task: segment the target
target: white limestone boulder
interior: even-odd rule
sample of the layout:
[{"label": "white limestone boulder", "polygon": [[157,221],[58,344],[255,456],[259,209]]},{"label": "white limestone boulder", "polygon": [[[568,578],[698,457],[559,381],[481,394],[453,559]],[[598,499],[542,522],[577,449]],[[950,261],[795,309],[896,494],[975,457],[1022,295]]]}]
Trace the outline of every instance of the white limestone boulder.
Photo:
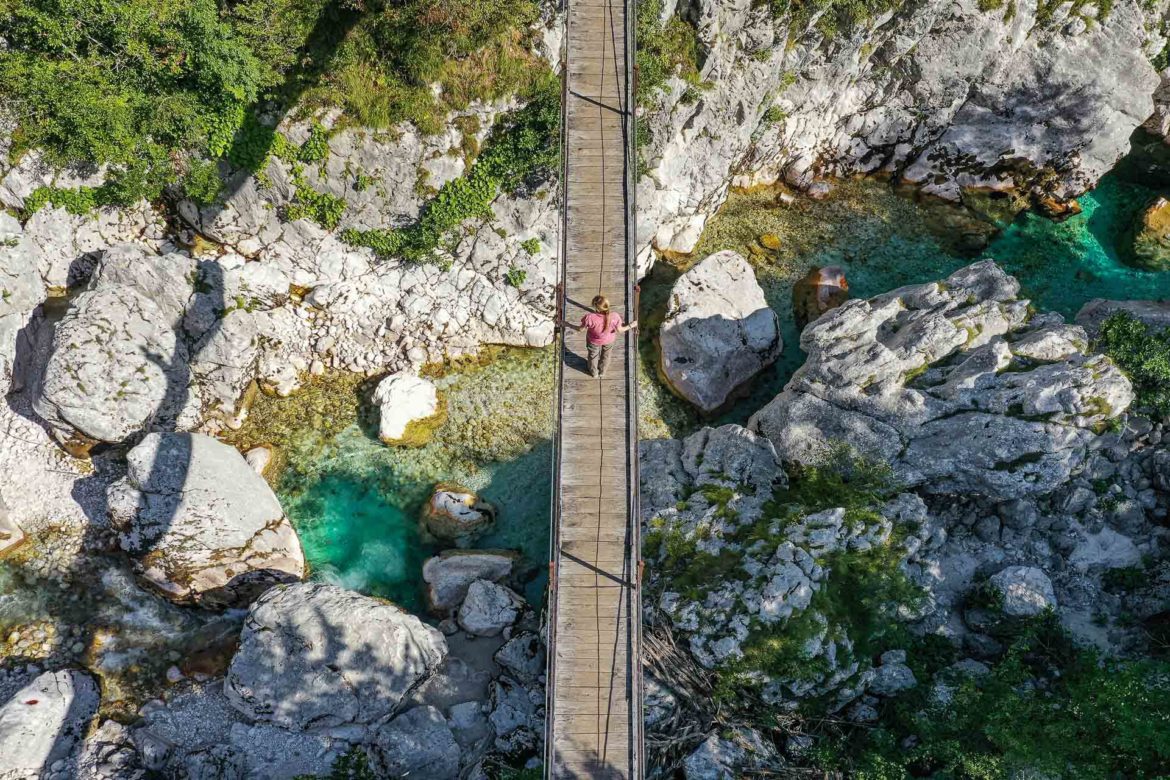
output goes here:
[{"label": "white limestone boulder", "polygon": [[299,540],[270,487],[248,464],[238,450],[206,435],[187,433],[151,433],[127,454],[128,473],[108,491],[110,518],[122,548],[134,556],[141,578],[173,600],[210,606],[245,604],[275,583],[293,581],[304,576],[305,564]]},{"label": "white limestone boulder", "polygon": [[458,625],[466,631],[477,636],[497,636],[506,628],[514,624],[519,617],[525,605],[523,598],[508,588],[486,580],[476,580],[470,584],[465,598],[458,612]]},{"label": "white limestone boulder", "polygon": [[776,314],[768,305],[750,264],[736,252],[722,251],[708,257],[682,275],[672,288],[665,317],[659,333],[661,373],[674,391],[705,413],[713,413],[734,399],[735,393],[779,356],[783,346]]},{"label": "white limestone boulder", "polygon": [[240,648],[231,662],[224,688],[231,705],[250,718],[295,730],[375,723],[394,713],[407,695],[437,669],[448,652],[443,634],[393,604],[332,585],[306,582],[272,589],[252,605],[242,631]]},{"label": "white limestone boulder", "polygon": [[372,739],[374,763],[385,778],[425,777],[437,780],[453,780],[459,776],[461,751],[449,725],[440,711],[433,707],[423,705],[408,710],[374,732]]},{"label": "white limestone boulder", "polygon": [[49,776],[51,767],[56,771],[76,761],[78,752],[96,714],[100,701],[98,688],[92,677],[76,669],[43,673],[13,695],[0,709],[0,777],[23,779]]},{"label": "white limestone boulder", "polygon": [[1040,568],[1016,565],[1007,567],[990,578],[989,585],[1000,597],[1000,607],[1005,615],[1012,617],[1033,617],[1048,609],[1055,608],[1057,603],[1051,580]]},{"label": "white limestone boulder", "polygon": [[442,414],[441,398],[435,385],[428,380],[409,373],[401,372],[386,377],[379,382],[373,394],[373,401],[379,408],[379,437],[383,443],[391,445],[401,444],[420,445],[426,443],[438,423]]},{"label": "white limestone boulder", "polygon": [[890,463],[902,483],[940,493],[976,493],[1002,501],[1048,492],[1064,482],[1085,457],[1090,444],[1103,429],[1126,410],[1135,398],[1129,381],[1107,357],[1090,352],[1088,335],[1080,327],[1064,324],[1059,315],[1035,314],[1019,295],[1019,284],[989,259],[959,270],[942,282],[909,286],[866,300],[850,300],[805,328],[800,343],[808,358],[777,397],[752,417],[748,426],[770,438],[782,460],[814,463],[833,447],[845,443],[866,456]]},{"label": "white limestone boulder", "polygon": [[455,609],[462,603],[472,582],[480,579],[498,583],[510,575],[519,556],[514,552],[502,550],[447,550],[425,561],[422,568],[423,579],[427,584],[428,603],[432,611],[438,614],[446,614]]}]

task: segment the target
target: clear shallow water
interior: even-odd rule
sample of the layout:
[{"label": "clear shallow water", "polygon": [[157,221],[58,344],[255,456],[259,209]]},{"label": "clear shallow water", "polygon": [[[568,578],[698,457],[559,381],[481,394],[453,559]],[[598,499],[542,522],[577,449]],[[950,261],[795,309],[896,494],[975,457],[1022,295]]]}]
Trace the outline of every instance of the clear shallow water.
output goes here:
[{"label": "clear shallow water", "polygon": [[[869,297],[903,285],[933,281],[981,257],[992,257],[1021,281],[1022,291],[1041,310],[1056,310],[1070,319],[1091,298],[1152,299],[1170,297],[1170,273],[1154,273],[1129,267],[1118,258],[1117,246],[1129,224],[1156,192],[1109,174],[1095,191],[1079,199],[1084,213],[1059,223],[1025,212],[978,253],[965,252],[960,245],[963,233],[986,233],[989,227],[957,208],[939,204],[924,205],[894,194],[886,184],[871,180],[841,181],[828,200],[819,202],[801,198],[786,207],[767,191],[734,194],[708,226],[693,257],[697,260],[722,249],[735,249],[752,260],[769,304],[778,314],[785,348],[779,361],[756,378],[748,395],[711,423],[742,422],[777,394],[804,359],[791,306],[791,286],[814,266],[838,265],[845,269],[852,297]],[[681,435],[703,423],[685,403],[671,395],[654,375],[657,354],[651,326],[643,332],[640,425],[643,438]],[[680,269],[659,267],[643,287],[643,319],[653,327],[661,318],[666,296]],[[758,239],[765,233],[780,238],[779,251],[764,251]]]},{"label": "clear shallow water", "polygon": [[431,444],[415,450],[382,446],[371,427],[356,421],[324,441],[310,428],[285,445],[288,462],[276,490],[297,529],[314,576],[392,600],[415,612],[424,610],[421,564],[446,546],[428,538],[419,528],[419,512],[437,482],[452,482],[474,490],[497,507],[499,515],[495,529],[475,540],[474,547],[516,549],[523,553],[525,595],[534,606],[541,603],[548,550],[552,416],[552,350],[507,350],[491,364],[449,374],[435,381],[447,398],[448,419]]}]

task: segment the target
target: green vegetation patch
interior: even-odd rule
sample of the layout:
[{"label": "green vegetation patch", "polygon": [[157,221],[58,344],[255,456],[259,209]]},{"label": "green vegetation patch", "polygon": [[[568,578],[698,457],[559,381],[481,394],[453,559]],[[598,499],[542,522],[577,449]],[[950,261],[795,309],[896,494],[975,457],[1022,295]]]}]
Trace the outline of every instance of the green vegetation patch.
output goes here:
[{"label": "green vegetation patch", "polygon": [[347,230],[342,233],[343,240],[352,245],[369,247],[381,256],[400,258],[409,262],[425,262],[433,259],[444,238],[467,220],[491,216],[491,204],[500,193],[512,191],[529,177],[555,168],[559,158],[560,93],[558,80],[546,68],[544,77],[528,96],[529,102],[520,110],[499,120],[470,169],[464,176],[444,184],[435,197],[426,204],[418,221],[406,228],[387,230]]},{"label": "green vegetation patch", "polygon": [[[102,191],[75,195],[69,205],[80,210],[79,200],[93,197],[95,205],[126,205],[141,198],[154,201],[168,184],[180,183],[194,199],[209,203],[217,194],[207,162],[225,157],[238,166],[259,172],[278,137],[256,119],[257,110],[310,110],[331,105],[346,109],[342,120],[376,128],[411,121],[425,133],[437,132],[449,111],[531,89],[548,72],[534,52],[540,10],[535,0],[404,0],[363,3],[350,0],[238,0],[230,3],[202,0],[9,0],[0,11],[0,35],[7,44],[0,58],[0,94],[18,122],[11,154],[41,148],[52,165],[110,166]],[[307,163],[322,160],[327,150],[325,132],[316,127],[298,159]],[[317,221],[330,222],[332,204],[305,199],[303,206]],[[67,197],[58,192],[42,196],[41,202],[64,203]]]},{"label": "green vegetation patch", "polygon": [[801,31],[807,28],[814,18],[819,32],[828,38],[834,38],[841,32],[850,30],[876,16],[901,6],[901,0],[768,0],[768,4],[775,16],[779,18],[791,18],[795,30]]},{"label": "green vegetation patch", "polygon": [[672,15],[665,24],[659,22],[664,8],[664,0],[638,0],[636,8],[636,32],[637,42],[636,61],[638,69],[637,92],[636,100],[639,105],[646,105],[653,94],[662,87],[670,76],[677,75],[697,87],[700,79],[699,72],[701,49],[695,27],[679,15]]},{"label": "green vegetation patch", "polygon": [[1136,394],[1137,406],[1151,410],[1160,416],[1170,416],[1170,327],[1156,331],[1126,311],[1119,311],[1106,319],[1102,324],[1097,346],[1114,361],[1132,382]]},{"label": "green vegetation patch", "polygon": [[[1170,665],[1164,661],[1107,659],[1077,647],[1063,634],[1055,615],[1049,613],[1023,626],[987,676],[953,679],[950,701],[931,702],[925,684],[891,704],[876,728],[831,727],[820,745],[818,762],[822,767],[844,770],[849,777],[865,780],[900,780],[911,776],[992,780],[1008,777],[1062,777],[1098,780],[1165,776],[1170,769]],[[940,667],[914,669],[922,682]],[[926,656],[910,649],[909,660]]]}]

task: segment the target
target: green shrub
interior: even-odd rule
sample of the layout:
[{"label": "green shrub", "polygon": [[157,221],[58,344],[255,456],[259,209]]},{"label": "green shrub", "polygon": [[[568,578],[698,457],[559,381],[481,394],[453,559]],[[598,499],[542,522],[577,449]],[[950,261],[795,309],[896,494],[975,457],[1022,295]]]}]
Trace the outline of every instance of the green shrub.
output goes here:
[{"label": "green shrub", "polygon": [[[1170,772],[1170,663],[1105,659],[1075,646],[1062,633],[1055,615],[1047,614],[1024,627],[988,677],[954,681],[955,695],[945,707],[929,706],[924,688],[888,709],[878,728],[843,732],[821,756],[822,766],[846,769],[851,778],[899,778],[917,776],[978,779],[1017,776],[1042,776],[1092,779],[1158,777]],[[912,747],[905,747],[902,740],[911,733],[917,738]]]},{"label": "green shrub", "polygon": [[297,160],[306,163],[314,163],[324,161],[329,155],[329,135],[327,130],[318,123],[313,123],[309,137],[300,147],[297,153]]},{"label": "green shrub", "polygon": [[199,204],[207,205],[215,201],[222,187],[222,181],[219,176],[218,165],[214,162],[208,161],[194,160],[189,163],[187,172],[182,180],[182,185],[185,195]]},{"label": "green shrub", "polygon": [[[108,194],[111,202],[127,203],[142,197],[153,199],[188,170],[188,158],[214,160],[227,156],[235,165],[260,173],[276,139],[273,129],[261,126],[254,115],[262,101],[279,109],[341,105],[355,121],[380,126],[411,120],[426,132],[438,131],[445,114],[476,99],[493,99],[529,89],[543,77],[529,25],[540,18],[536,0],[404,0],[366,5],[350,0],[8,0],[0,13],[0,35],[7,44],[0,58],[0,93],[20,124],[13,152],[42,148],[51,164],[109,164],[114,182]],[[323,131],[316,129],[297,157],[303,162],[320,162],[327,150]],[[207,197],[211,180],[183,182]],[[437,98],[431,86],[436,82],[443,88]]]},{"label": "green shrub", "polygon": [[[645,106],[653,94],[662,87],[671,75],[677,75],[690,82],[692,88],[699,85],[699,66],[701,51],[696,28],[679,15],[673,15],[664,25],[659,21],[664,7],[664,0],[636,0],[636,29],[637,43],[636,60],[638,68],[637,103]],[[697,93],[692,93],[694,98],[690,102],[697,100]]]},{"label": "green shrub", "polygon": [[[365,752],[358,747],[354,747],[336,759],[329,774],[322,780],[377,780],[378,776],[370,765],[368,757]],[[298,775],[293,780],[319,780],[318,776],[310,775]]]},{"label": "green shrub", "polygon": [[1105,320],[1101,326],[1098,347],[1113,360],[1132,382],[1135,392],[1137,405],[1162,416],[1170,416],[1170,327],[1157,332],[1128,312],[1119,311]]},{"label": "green shrub", "polygon": [[521,247],[528,255],[533,256],[539,253],[541,249],[541,241],[537,238],[533,237],[522,242]]},{"label": "green shrub", "polygon": [[85,187],[74,189],[62,189],[53,187],[41,186],[36,189],[25,199],[24,206],[26,215],[31,215],[48,205],[66,209],[69,213],[82,215],[87,214],[99,205],[99,196],[97,188]]},{"label": "green shrub", "polygon": [[525,270],[511,266],[505,275],[505,280],[507,284],[515,288],[520,288],[526,280],[527,275]]},{"label": "green shrub", "polygon": [[174,179],[170,152],[206,151],[213,129],[223,124],[227,115],[238,116],[238,107],[255,101],[264,85],[261,66],[243,39],[221,17],[214,0],[121,0],[97,3],[86,0],[12,0],[0,18],[0,33],[9,45],[0,61],[0,91],[16,114],[23,148],[42,148],[52,163],[107,164],[127,172],[118,187],[120,200],[157,196],[162,184]]}]

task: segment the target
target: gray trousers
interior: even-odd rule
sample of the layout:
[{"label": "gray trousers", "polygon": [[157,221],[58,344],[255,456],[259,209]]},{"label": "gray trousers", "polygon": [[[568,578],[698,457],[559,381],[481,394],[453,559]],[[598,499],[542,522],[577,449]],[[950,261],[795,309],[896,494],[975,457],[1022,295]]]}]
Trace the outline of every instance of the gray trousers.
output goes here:
[{"label": "gray trousers", "polygon": [[608,366],[610,356],[610,352],[614,342],[603,345],[587,344],[587,350],[590,374],[595,377],[604,375]]}]

